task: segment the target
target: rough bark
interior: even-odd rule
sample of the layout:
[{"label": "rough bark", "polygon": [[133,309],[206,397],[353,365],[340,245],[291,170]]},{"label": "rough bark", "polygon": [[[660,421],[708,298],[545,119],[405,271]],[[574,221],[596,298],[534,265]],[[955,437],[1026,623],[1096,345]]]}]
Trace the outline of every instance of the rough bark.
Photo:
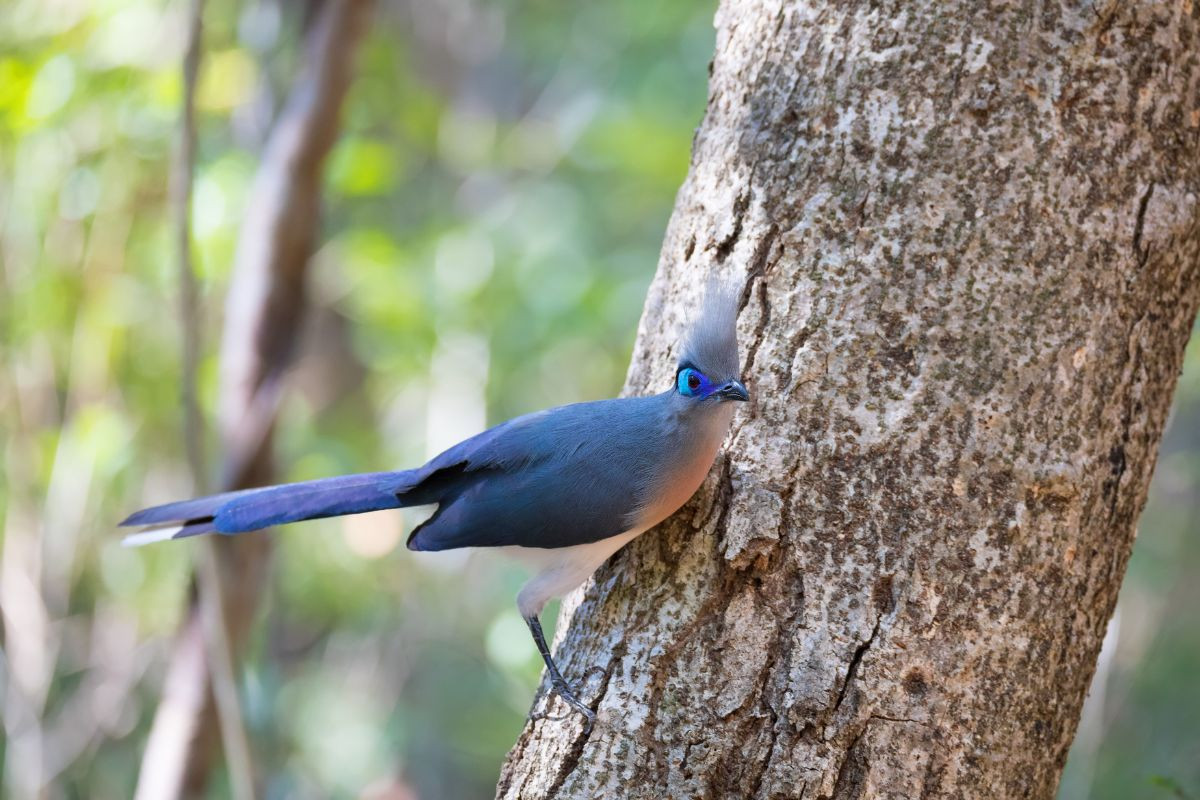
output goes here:
[{"label": "rough bark", "polygon": [[680,513],[621,552],[564,605],[557,657],[600,718],[589,737],[577,719],[531,722],[508,757],[497,792],[503,798],[684,797],[1053,797],[1126,563],[1198,300],[1200,152],[1200,7],[1187,2],[1003,3],[940,2],[784,4],[749,0],[721,3],[707,108],[646,305],[626,390],[637,394],[669,385],[675,339],[710,272],[748,275],[739,325],[744,368],[753,396],[703,490]]},{"label": "rough bark", "polygon": [[[337,136],[341,107],[351,82],[354,56],[372,6],[371,0],[336,0],[320,4],[309,33],[304,65],[266,145],[247,207],[227,302],[221,361],[220,429],[223,452],[222,490],[268,484],[272,480],[271,434],[285,370],[289,366],[304,317],[306,271],[319,228],[320,183],[323,163]],[[218,739],[218,721],[213,701],[202,605],[193,601],[178,635],[139,777],[138,797],[159,799],[199,794],[205,788]],[[209,556],[215,563],[215,580],[200,581],[201,588],[219,585],[217,614],[224,617],[224,629],[217,631],[236,657],[249,635],[269,562],[271,537],[259,535],[209,541]]]}]

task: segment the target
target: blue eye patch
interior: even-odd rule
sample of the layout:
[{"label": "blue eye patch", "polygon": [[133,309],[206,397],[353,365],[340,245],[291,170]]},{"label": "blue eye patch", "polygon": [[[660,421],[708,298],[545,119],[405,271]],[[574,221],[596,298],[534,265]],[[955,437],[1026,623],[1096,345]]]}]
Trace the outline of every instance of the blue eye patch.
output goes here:
[{"label": "blue eye patch", "polygon": [[682,367],[677,374],[676,387],[679,394],[688,397],[706,397],[716,389],[709,379],[698,370],[692,367]]}]

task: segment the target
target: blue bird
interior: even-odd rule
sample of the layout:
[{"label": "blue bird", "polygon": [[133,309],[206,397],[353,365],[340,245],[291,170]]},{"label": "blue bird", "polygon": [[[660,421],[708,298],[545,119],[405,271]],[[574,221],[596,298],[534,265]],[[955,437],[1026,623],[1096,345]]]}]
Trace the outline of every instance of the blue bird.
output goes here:
[{"label": "blue bird", "polygon": [[292,522],[394,508],[437,504],[434,513],[408,536],[407,547],[418,552],[468,547],[492,547],[511,553],[533,567],[534,575],[518,593],[517,604],[544,661],[554,690],[592,726],[595,712],[579,700],[555,666],[538,618],[546,603],[578,586],[615,551],[680,508],[702,484],[731,425],[735,402],[750,399],[740,377],[736,333],[736,294],[710,287],[703,304],[695,308],[670,389],[657,395],[571,404],[515,418],[457,444],[417,469],[352,475],[218,494],[137,511],[120,524],[148,528],[124,538],[128,546],[211,533],[234,535]]}]

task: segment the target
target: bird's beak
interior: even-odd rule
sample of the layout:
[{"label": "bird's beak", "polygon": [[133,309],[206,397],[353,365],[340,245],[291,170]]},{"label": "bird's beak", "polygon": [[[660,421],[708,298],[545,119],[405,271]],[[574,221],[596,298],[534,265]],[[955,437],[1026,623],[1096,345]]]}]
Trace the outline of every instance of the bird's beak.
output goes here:
[{"label": "bird's beak", "polygon": [[749,394],[747,389],[743,383],[735,380],[725,384],[719,389],[717,393],[721,398],[731,400],[745,402],[749,400]]}]

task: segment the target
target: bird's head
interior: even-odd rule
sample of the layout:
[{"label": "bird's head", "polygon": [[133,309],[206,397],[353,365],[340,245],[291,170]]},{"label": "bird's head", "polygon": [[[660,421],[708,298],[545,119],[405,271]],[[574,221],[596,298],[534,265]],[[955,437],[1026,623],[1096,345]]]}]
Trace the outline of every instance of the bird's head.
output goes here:
[{"label": "bird's head", "polygon": [[709,285],[704,302],[693,310],[690,329],[677,364],[675,379],[675,392],[682,397],[699,402],[747,401],[749,397],[747,389],[741,380],[736,335],[736,321],[738,309],[738,294],[732,286]]}]

